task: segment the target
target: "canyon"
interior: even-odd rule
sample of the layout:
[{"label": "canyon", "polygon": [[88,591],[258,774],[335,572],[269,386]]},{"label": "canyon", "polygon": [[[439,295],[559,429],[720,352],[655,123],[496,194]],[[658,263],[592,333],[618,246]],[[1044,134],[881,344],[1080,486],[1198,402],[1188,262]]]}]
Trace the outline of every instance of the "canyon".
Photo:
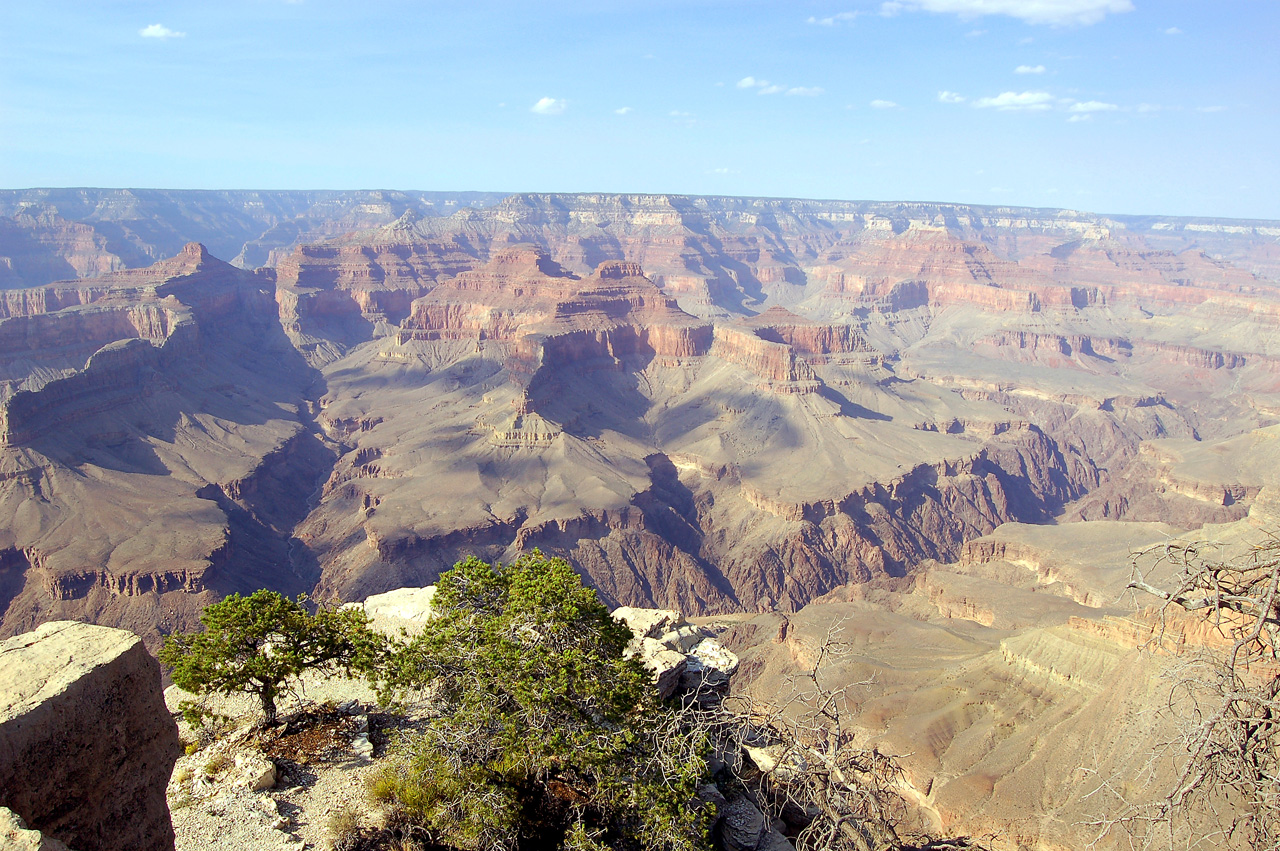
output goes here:
[{"label": "canyon", "polygon": [[[344,602],[432,581],[462,556],[507,560],[532,547],[571,560],[610,605],[672,608],[722,624],[749,687],[775,692],[839,623],[849,651],[830,676],[863,687],[847,711],[905,763],[909,788],[940,827],[1010,836],[1008,847],[1075,847],[1090,775],[1072,771],[1087,750],[1105,775],[1151,746],[1150,736],[1119,737],[1129,718],[1159,702],[1161,659],[1142,652],[1156,624],[1147,602],[1123,596],[1131,550],[1183,535],[1243,548],[1280,522],[1275,476],[1280,406],[1280,224],[939,204],[589,194],[208,192],[85,189],[0,191],[0,506],[0,638],[59,619],[130,628],[154,648],[165,633],[194,626],[201,607],[226,594],[264,587]],[[1189,646],[1213,641],[1196,622],[1177,625]]]}]

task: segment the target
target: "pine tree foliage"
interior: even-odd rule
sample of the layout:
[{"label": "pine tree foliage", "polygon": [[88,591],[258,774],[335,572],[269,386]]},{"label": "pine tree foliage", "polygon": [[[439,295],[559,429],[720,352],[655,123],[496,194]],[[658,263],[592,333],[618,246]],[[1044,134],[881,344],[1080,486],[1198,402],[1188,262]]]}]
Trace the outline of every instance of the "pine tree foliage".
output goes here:
[{"label": "pine tree foliage", "polygon": [[422,826],[434,841],[463,849],[644,849],[686,851],[709,848],[707,831],[713,811],[695,801],[696,786],[707,778],[706,737],[672,735],[675,711],[656,702],[644,668],[623,655],[632,633],[617,621],[565,561],[534,552],[506,566],[469,559],[440,577],[433,603],[434,614],[423,633],[396,655],[385,677],[396,688],[431,688],[438,710],[420,734],[403,744],[400,756],[376,781],[374,794],[393,805],[401,819]]},{"label": "pine tree foliage", "polygon": [[307,670],[341,671],[349,676],[354,672],[372,670],[384,642],[370,630],[363,611],[322,606],[313,614],[299,602],[268,590],[259,590],[246,597],[235,593],[206,608],[201,615],[204,632],[168,636],[159,654],[160,661],[171,669],[172,679],[178,686],[193,693],[250,694],[259,697],[267,725],[275,724],[277,714],[276,699],[289,682]]}]

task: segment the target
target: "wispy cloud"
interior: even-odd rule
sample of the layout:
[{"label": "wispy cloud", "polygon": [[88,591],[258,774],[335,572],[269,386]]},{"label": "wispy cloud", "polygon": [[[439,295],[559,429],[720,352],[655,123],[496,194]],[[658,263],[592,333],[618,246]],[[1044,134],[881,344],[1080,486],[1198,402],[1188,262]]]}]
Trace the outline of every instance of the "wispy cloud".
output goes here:
[{"label": "wispy cloud", "polygon": [[992,108],[1004,111],[1041,111],[1050,109],[1054,100],[1053,96],[1046,92],[1037,91],[1017,92],[1008,91],[992,97],[979,98],[973,102],[973,106],[980,108]]},{"label": "wispy cloud", "polygon": [[1183,34],[1183,32],[1180,28],[1176,27],[1170,27],[1164,30],[1164,34],[1174,36]]},{"label": "wispy cloud", "polygon": [[844,22],[850,22],[857,18],[861,13],[854,10],[854,12],[842,12],[831,16],[823,17],[810,16],[806,22],[812,25],[817,25],[831,27]]},{"label": "wispy cloud", "polygon": [[186,36],[186,32],[175,31],[161,24],[157,23],[146,26],[139,31],[139,35],[145,38],[167,39],[174,38],[181,38]]},{"label": "wispy cloud", "polygon": [[1057,26],[1088,25],[1102,21],[1107,15],[1133,11],[1134,6],[1131,0],[889,0],[881,5],[881,14],[892,15],[907,11],[922,11],[957,15],[963,18],[972,18],[987,15],[1003,15],[1021,20],[1030,24],[1045,24]]},{"label": "wispy cloud", "polygon": [[1120,108],[1117,104],[1090,100],[1092,101],[1079,102],[1073,103],[1067,110],[1073,113],[1088,113],[1110,111],[1115,111]]},{"label": "wispy cloud", "polygon": [[889,100],[875,99],[870,102],[870,106],[875,109],[887,110],[888,109],[895,109],[899,107],[897,103]]},{"label": "wispy cloud", "polygon": [[559,115],[564,113],[567,108],[567,101],[563,99],[559,99],[550,97],[543,97],[536,102],[530,109],[531,112],[542,115]]},{"label": "wispy cloud", "polygon": [[1024,64],[1017,66],[1014,70],[1014,74],[1030,74],[1037,75],[1045,73],[1046,68],[1043,64],[1033,66]]},{"label": "wispy cloud", "polygon": [[1068,123],[1075,123],[1091,121],[1092,119],[1092,115],[1087,113],[1078,113],[1072,115],[1067,119]]},{"label": "wispy cloud", "polygon": [[628,114],[634,110],[629,106],[625,106],[614,110],[615,114],[620,115],[624,115]]},{"label": "wispy cloud", "polygon": [[943,90],[938,92],[937,98],[939,102],[945,103],[956,104],[965,102],[966,98],[960,94],[950,91]]},{"label": "wispy cloud", "polygon": [[772,95],[782,93],[791,96],[816,96],[825,92],[821,87],[792,86],[771,83],[765,79],[748,76],[741,79],[735,84],[738,89],[755,89],[759,95]]}]

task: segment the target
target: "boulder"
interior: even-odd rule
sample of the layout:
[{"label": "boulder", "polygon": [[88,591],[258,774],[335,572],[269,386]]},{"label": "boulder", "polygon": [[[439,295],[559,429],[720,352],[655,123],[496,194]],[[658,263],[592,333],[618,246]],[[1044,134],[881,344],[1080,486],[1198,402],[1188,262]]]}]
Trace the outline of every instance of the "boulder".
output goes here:
[{"label": "boulder", "polygon": [[0,643],[0,806],[7,807],[40,832],[82,851],[173,851],[174,837],[165,792],[180,746],[177,728],[163,701],[160,667],[137,636],[126,631],[64,621],[49,623]]},{"label": "boulder", "polygon": [[683,615],[677,611],[623,606],[612,611],[613,618],[625,621],[637,638],[658,638],[665,633],[686,625]]},{"label": "boulder", "polygon": [[433,613],[431,603],[436,589],[434,585],[420,588],[401,588],[366,598],[363,603],[364,612],[371,618],[371,628],[391,637],[399,637],[402,629],[410,635],[417,635],[423,630],[423,626]]},{"label": "boulder", "polygon": [[756,851],[762,839],[769,831],[769,823],[761,811],[746,797],[736,797],[723,808],[717,829],[722,847],[727,851]]},{"label": "boulder", "polygon": [[689,653],[687,666],[682,678],[681,687],[687,690],[695,690],[701,688],[721,689],[727,687],[731,676],[737,670],[739,663],[737,656],[725,648],[715,638],[705,638],[694,645]]},{"label": "boulder", "polygon": [[660,699],[671,697],[681,685],[682,676],[687,668],[688,660],[684,653],[671,649],[654,639],[646,638],[639,643],[638,657],[641,662],[651,673]]}]

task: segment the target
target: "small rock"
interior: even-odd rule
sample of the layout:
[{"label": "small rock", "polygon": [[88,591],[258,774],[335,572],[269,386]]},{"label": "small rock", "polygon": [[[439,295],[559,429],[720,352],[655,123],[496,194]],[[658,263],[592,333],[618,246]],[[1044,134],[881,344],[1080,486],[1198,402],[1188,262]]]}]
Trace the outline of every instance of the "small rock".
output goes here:
[{"label": "small rock", "polygon": [[436,590],[434,585],[421,588],[402,588],[366,598],[363,604],[364,611],[370,618],[371,628],[391,637],[399,637],[402,629],[410,635],[419,634],[433,614],[431,602]]},{"label": "small rock", "polygon": [[366,733],[361,732],[356,734],[352,740],[351,747],[354,752],[365,759],[372,759],[374,751],[374,747],[368,738]]},{"label": "small rock", "polygon": [[263,791],[272,787],[276,783],[277,771],[275,765],[263,755],[252,753],[243,753],[237,755],[235,759],[236,775],[233,785],[238,788],[245,788],[254,792]]},{"label": "small rock", "polygon": [[336,710],[338,713],[346,715],[354,715],[359,713],[361,707],[358,699],[351,699],[337,704]]},{"label": "small rock", "polygon": [[658,636],[658,640],[670,648],[687,654],[697,645],[709,637],[700,628],[689,624],[685,624],[667,631]]}]

